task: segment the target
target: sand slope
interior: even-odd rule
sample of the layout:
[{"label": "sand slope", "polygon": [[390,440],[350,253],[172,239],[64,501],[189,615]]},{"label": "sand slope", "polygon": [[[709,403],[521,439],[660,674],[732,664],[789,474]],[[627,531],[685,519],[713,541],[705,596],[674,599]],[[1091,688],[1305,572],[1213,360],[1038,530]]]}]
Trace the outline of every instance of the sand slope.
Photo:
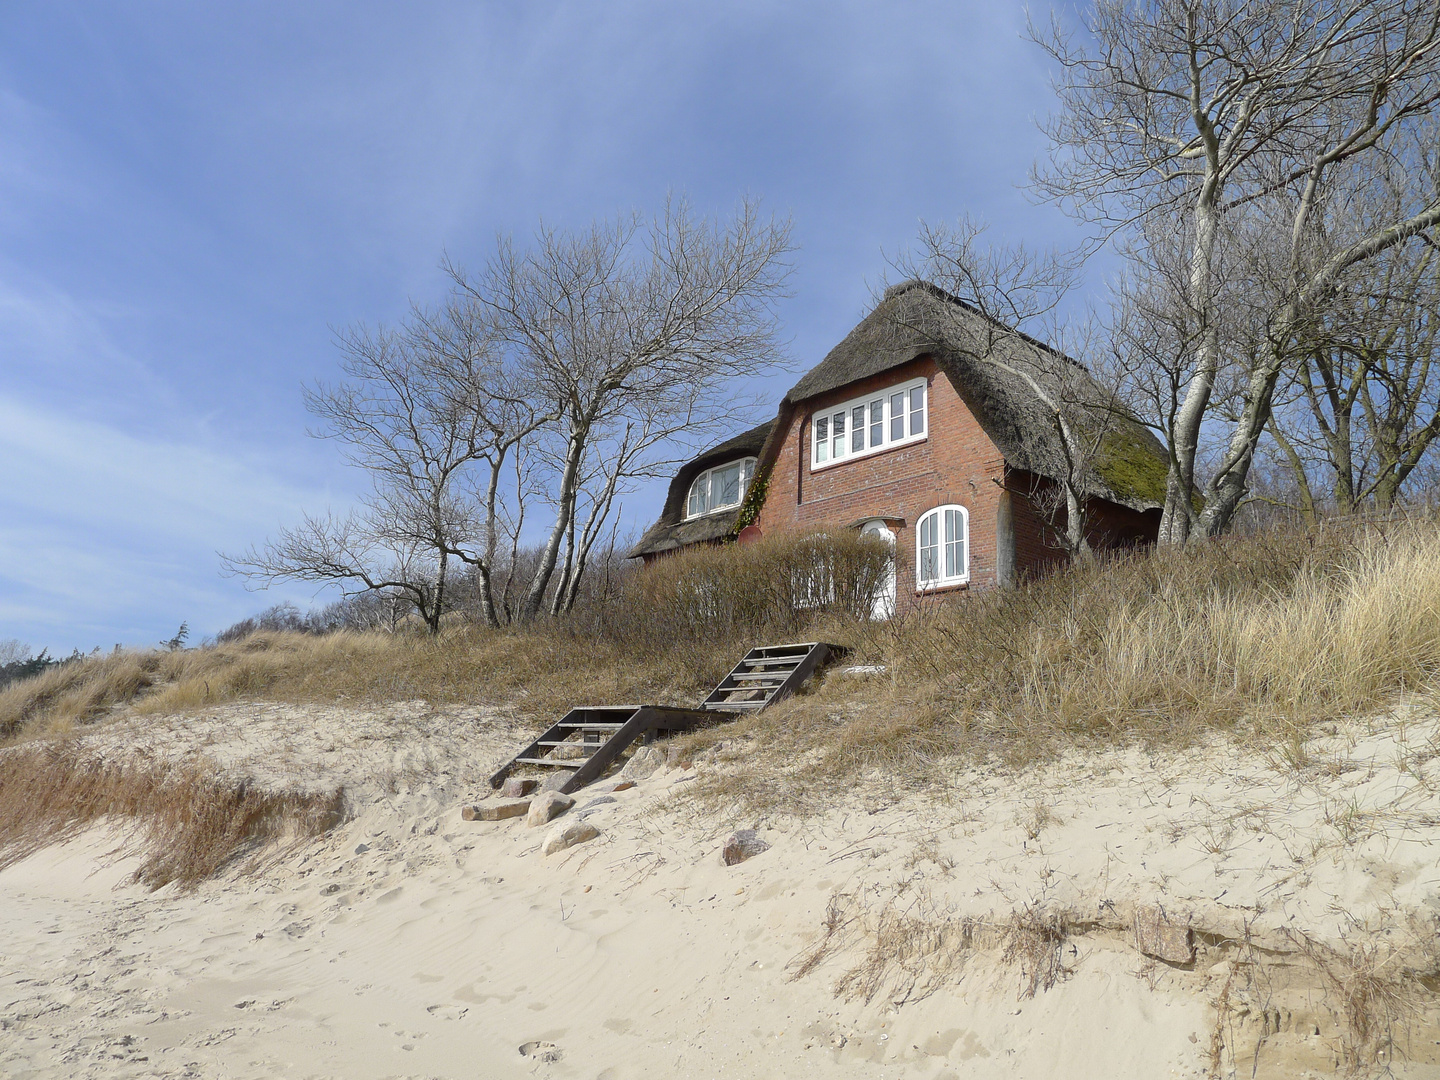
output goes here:
[{"label": "sand slope", "polygon": [[[898,798],[881,782],[846,795],[823,819],[750,821],[700,814],[682,795],[707,766],[663,771],[591,811],[599,839],[547,858],[538,851],[545,829],[460,820],[460,807],[514,738],[513,725],[487,712],[437,711],[412,703],[382,711],[241,705],[186,719],[134,720],[94,738],[115,753],[153,731],[149,753],[208,759],[279,782],[347,783],[356,816],[326,838],[187,893],[133,887],[114,833],[100,828],[0,873],[0,1074],[9,1077],[1063,1077],[1205,1077],[1217,1055],[1225,1075],[1320,1075],[1338,1071],[1346,1040],[1338,990],[1306,969],[1304,948],[1333,959],[1364,946],[1387,949],[1396,969],[1426,957],[1440,896],[1433,721],[1354,726],[1311,744],[1312,764],[1299,771],[1221,746],[1189,755],[1104,754],[1007,777],[958,770],[953,788]],[[1196,964],[1175,968],[1136,953],[1127,931],[1132,905],[1157,899],[1201,929]],[[1401,1076],[1440,1076],[1429,1002],[1411,1000],[1380,1055]],[[1069,920],[1054,987],[1024,998],[1035,958],[1014,954],[1016,919],[1049,912]],[[719,846],[731,827],[758,825],[772,849],[734,868],[720,862]],[[833,949],[802,979],[793,970],[824,935],[830,915]],[[886,927],[913,948],[865,962]],[[964,925],[974,931],[965,949],[927,947]],[[849,974],[871,997],[835,996]],[[274,749],[278,731],[288,732],[283,768]]]}]

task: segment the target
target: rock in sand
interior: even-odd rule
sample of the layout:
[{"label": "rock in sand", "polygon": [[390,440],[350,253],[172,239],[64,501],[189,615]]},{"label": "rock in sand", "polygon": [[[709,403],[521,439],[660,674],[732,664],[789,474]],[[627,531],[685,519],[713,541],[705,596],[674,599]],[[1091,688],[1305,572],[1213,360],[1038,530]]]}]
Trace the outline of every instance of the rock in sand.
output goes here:
[{"label": "rock in sand", "polygon": [[519,800],[482,805],[467,805],[462,810],[462,819],[469,821],[476,820],[491,821],[502,820],[526,814],[530,806],[530,800]]},{"label": "rock in sand", "polygon": [[1175,964],[1187,964],[1193,962],[1196,954],[1193,932],[1188,920],[1170,916],[1159,904],[1137,904],[1134,913],[1134,943],[1137,950],[1146,956]]},{"label": "rock in sand", "polygon": [[557,824],[547,835],[542,846],[542,854],[548,855],[589,841],[599,836],[599,830],[581,819]]},{"label": "rock in sand", "polygon": [[529,805],[526,824],[530,827],[538,827],[544,825],[575,805],[575,800],[569,796],[553,791],[542,792]]},{"label": "rock in sand", "polygon": [[726,838],[722,851],[722,858],[727,866],[733,866],[769,849],[770,845],[759,836],[756,830],[745,829],[735,831]]},{"label": "rock in sand", "polygon": [[636,781],[648,778],[665,765],[665,756],[658,748],[651,746],[643,746],[637,749],[620,773],[624,780]]}]

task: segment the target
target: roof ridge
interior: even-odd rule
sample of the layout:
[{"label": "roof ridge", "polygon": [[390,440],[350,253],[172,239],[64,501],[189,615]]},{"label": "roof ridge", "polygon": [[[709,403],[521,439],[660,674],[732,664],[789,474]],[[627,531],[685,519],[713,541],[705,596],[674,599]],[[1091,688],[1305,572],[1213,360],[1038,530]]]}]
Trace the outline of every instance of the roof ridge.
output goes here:
[{"label": "roof ridge", "polygon": [[911,278],[886,288],[881,301],[871,312],[872,315],[885,302],[909,292],[918,290],[926,292],[938,300],[954,305],[989,322],[1002,330],[1087,373],[1093,375],[1087,365],[1063,352],[1052,345],[986,312],[980,307],[953,294],[932,282],[919,278]]}]

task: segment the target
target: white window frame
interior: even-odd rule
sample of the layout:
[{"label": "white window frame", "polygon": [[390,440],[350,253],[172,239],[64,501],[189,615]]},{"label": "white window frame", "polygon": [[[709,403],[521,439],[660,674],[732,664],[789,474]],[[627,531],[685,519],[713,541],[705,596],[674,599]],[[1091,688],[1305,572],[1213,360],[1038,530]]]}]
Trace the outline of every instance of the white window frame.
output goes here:
[{"label": "white window frame", "polygon": [[[696,476],[687,490],[685,500],[685,514],[683,520],[692,520],[726,510],[733,509],[741,505],[753,480],[757,459],[753,456],[724,462],[703,471]],[[733,502],[729,502],[722,505],[709,505],[710,487],[713,474],[723,471],[738,464],[741,470],[738,498]],[[691,504],[696,488],[702,481],[705,485],[707,508],[703,511],[691,513]]]},{"label": "white window frame", "polygon": [[[969,583],[969,557],[970,551],[967,508],[956,504],[943,504],[923,513],[916,523],[915,589],[921,593],[941,588]],[[960,565],[957,573],[945,574],[947,557],[957,542],[947,527],[954,520],[959,520],[963,529],[963,535],[958,542],[961,546],[958,561]],[[933,548],[935,552],[937,576],[932,579],[922,578],[926,549]],[[935,544],[926,544],[929,524],[933,521]],[[950,518],[950,512],[954,512],[957,518]]]},{"label": "white window frame", "polygon": [[[930,403],[928,399],[928,378],[922,377],[893,385],[872,393],[814,411],[810,419],[811,471],[818,472],[898,447],[926,441],[930,428]],[[854,418],[863,409],[865,435],[863,449],[853,450]],[[894,399],[903,394],[906,409],[900,418],[904,433],[898,438],[894,438]],[[913,409],[912,391],[920,391],[920,409]],[[873,404],[881,405],[879,423],[875,421]],[[840,435],[834,434],[838,417],[844,430]],[[882,436],[879,443],[872,443],[872,436],[878,430]],[[918,415],[920,429],[917,433],[913,430]]]}]

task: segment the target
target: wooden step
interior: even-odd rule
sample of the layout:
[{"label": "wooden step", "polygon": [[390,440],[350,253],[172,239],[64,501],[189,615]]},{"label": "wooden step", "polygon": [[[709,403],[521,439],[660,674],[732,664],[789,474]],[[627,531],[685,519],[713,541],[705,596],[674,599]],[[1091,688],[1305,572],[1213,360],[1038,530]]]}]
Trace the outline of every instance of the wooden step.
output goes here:
[{"label": "wooden step", "polygon": [[[819,642],[752,648],[696,709],[654,705],[632,706],[582,706],[571,710],[490,777],[490,785],[498,788],[514,767],[524,765],[571,770],[572,774],[559,789],[563,792],[573,791],[594,780],[637,740],[694,730],[735,714],[757,712],[793,693],[819,667],[847,651],[839,647]],[[589,756],[558,760],[541,753],[567,744],[590,752]],[[749,700],[730,700],[737,695],[750,695]],[[584,736],[579,742],[571,738],[578,731]]]},{"label": "wooden step", "polygon": [[[805,680],[821,666],[845,651],[836,646],[815,642],[782,646],[760,647],[750,650],[729,674],[702,703],[702,708],[726,712],[751,712],[758,711],[794,693]],[[748,700],[730,700],[737,692],[759,695]]]}]

